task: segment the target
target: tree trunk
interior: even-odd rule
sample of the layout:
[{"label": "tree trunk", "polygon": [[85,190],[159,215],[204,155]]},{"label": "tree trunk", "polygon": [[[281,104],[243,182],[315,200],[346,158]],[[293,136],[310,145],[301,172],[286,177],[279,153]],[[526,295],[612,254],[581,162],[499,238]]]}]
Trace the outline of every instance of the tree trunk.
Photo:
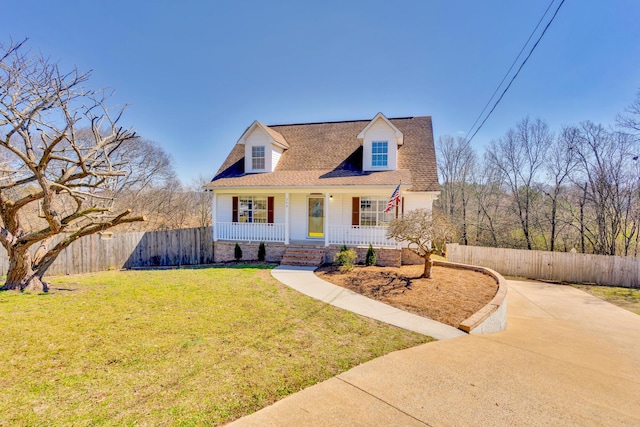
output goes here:
[{"label": "tree trunk", "polygon": [[40,292],[48,292],[48,285],[42,280],[40,275],[33,270],[32,265],[32,258],[29,250],[20,251],[12,249],[13,254],[9,257],[10,261],[5,284],[0,289],[5,290],[17,290],[24,291],[24,290]]},{"label": "tree trunk", "polygon": [[551,219],[550,217],[551,225],[551,230],[550,251],[554,252],[555,248],[556,232],[556,226],[557,206],[557,192],[552,200]]},{"label": "tree trunk", "polygon": [[429,253],[424,256],[425,261],[424,265],[424,269],[422,277],[423,278],[431,279],[431,272],[433,264],[433,262],[431,259],[431,253]]}]

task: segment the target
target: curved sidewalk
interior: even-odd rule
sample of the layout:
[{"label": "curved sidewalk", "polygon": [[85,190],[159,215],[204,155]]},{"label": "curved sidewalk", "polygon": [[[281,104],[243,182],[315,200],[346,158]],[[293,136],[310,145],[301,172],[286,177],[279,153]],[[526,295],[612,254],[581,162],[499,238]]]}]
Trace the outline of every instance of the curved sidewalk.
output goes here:
[{"label": "curved sidewalk", "polygon": [[284,284],[304,294],[343,309],[405,329],[420,333],[441,340],[468,335],[464,332],[451,326],[420,316],[403,311],[396,308],[327,282],[316,276],[314,272],[315,267],[279,266],[271,271],[272,276]]},{"label": "curved sidewalk", "polygon": [[509,309],[507,330],[487,335],[472,335],[431,343],[392,353],[356,367],[335,377],[290,396],[256,413],[236,421],[236,426],[291,426],[304,425],[327,426],[429,425],[474,426],[535,425],[590,426],[640,426],[640,316],[612,305],[572,287],[529,281],[509,280]]}]

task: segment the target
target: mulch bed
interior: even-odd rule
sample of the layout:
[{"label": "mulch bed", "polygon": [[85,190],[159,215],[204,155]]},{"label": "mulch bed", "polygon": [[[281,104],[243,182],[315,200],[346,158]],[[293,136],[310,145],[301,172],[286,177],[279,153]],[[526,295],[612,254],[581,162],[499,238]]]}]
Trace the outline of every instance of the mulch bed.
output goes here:
[{"label": "mulch bed", "polygon": [[351,272],[342,273],[334,266],[323,266],[315,273],[324,280],[366,296],[412,313],[456,327],[463,321],[479,310],[490,301],[496,293],[498,286],[494,278],[479,272],[439,266],[433,266],[431,279],[419,278],[423,270],[423,265],[407,265],[399,268],[355,266]]}]

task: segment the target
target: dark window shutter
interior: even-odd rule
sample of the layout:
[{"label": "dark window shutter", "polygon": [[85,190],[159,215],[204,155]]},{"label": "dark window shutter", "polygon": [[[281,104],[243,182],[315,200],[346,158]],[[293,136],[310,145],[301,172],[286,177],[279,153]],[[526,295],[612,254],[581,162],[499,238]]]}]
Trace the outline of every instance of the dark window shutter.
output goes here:
[{"label": "dark window shutter", "polygon": [[274,223],[274,197],[269,195],[268,200],[267,220],[267,222],[271,224]]},{"label": "dark window shutter", "polygon": [[353,197],[352,200],[352,225],[356,226],[361,224],[360,223],[360,198],[358,197]]},{"label": "dark window shutter", "polygon": [[401,215],[404,216],[404,202],[405,204],[404,200],[405,200],[403,196],[401,199]]},{"label": "dark window shutter", "polygon": [[238,196],[233,196],[232,199],[232,222],[238,222]]}]

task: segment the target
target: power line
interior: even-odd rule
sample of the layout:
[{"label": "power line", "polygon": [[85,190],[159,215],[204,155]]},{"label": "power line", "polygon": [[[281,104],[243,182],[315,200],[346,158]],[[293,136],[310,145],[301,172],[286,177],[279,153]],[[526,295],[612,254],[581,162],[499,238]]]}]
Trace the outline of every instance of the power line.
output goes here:
[{"label": "power line", "polygon": [[[469,142],[472,140],[491,115],[506,93],[534,51],[549,27],[554,20],[565,0],[561,0],[553,15],[538,38],[526,57],[523,61],[505,89],[503,91],[500,96],[496,101],[491,109],[468,141]],[[505,76],[496,90],[485,106],[485,107],[480,114],[467,134],[467,137],[488,105],[495,95],[495,94],[506,78],[506,75]],[[531,38],[531,35],[516,58],[516,62]],[[552,0],[546,11],[541,19],[542,20],[547,13],[548,10],[555,0]],[[534,30],[534,32],[539,27],[540,21]],[[507,74],[512,70],[513,63]]]},{"label": "power line", "polygon": [[555,0],[551,0],[551,1],[543,14],[516,57],[489,99],[467,133],[465,139],[467,138],[478,122],[495,96],[515,65],[519,59],[535,33],[544,19],[553,4]]}]

